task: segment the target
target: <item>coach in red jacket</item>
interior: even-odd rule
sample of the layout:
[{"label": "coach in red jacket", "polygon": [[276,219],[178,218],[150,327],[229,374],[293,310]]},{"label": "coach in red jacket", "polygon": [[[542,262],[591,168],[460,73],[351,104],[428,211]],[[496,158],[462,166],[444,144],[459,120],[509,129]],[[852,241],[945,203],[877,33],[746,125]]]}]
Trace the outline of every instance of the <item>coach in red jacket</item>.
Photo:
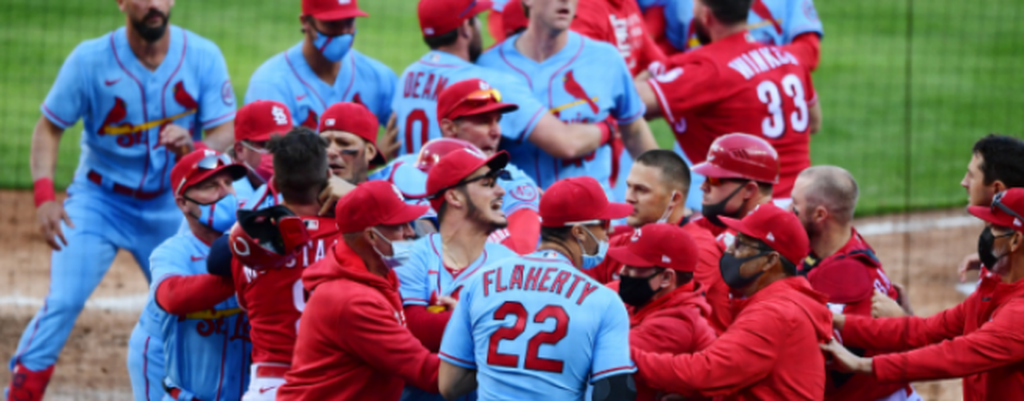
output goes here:
[{"label": "coach in red jacket", "polygon": [[[709,346],[715,340],[715,333],[706,320],[712,310],[702,293],[704,288],[693,279],[698,260],[698,250],[696,242],[681,228],[673,224],[657,223],[647,225],[634,231],[629,242],[623,246],[611,248],[607,256],[623,264],[620,281],[611,283],[610,287],[617,290],[630,312],[630,327],[629,344],[635,349],[646,351],[676,354],[697,352]],[[637,401],[657,400],[658,392],[641,384],[637,390]]]},{"label": "coach in red jacket", "polygon": [[825,359],[815,347],[831,338],[831,314],[825,305],[826,296],[812,290],[806,279],[796,276],[796,263],[806,257],[809,246],[807,236],[796,216],[770,204],[763,204],[741,220],[722,218],[723,223],[740,234],[721,260],[722,277],[732,290],[733,304],[737,312],[734,321],[722,335],[707,348],[697,353],[676,355],[648,353],[634,347],[631,355],[638,366],[638,383],[666,392],[741,400],[819,400],[823,398],[825,386]]},{"label": "coach in red jacket", "polygon": [[988,223],[978,242],[979,255],[991,255],[995,261],[990,270],[993,274],[983,276],[977,290],[962,303],[929,318],[909,317],[875,319],[852,315],[836,315],[834,325],[840,330],[845,344],[891,352],[898,352],[866,358],[856,356],[834,341],[824,348],[833,353],[842,366],[854,372],[872,374],[881,382],[930,380],[963,377],[964,400],[1024,400],[1024,331],[1019,324],[1024,313],[1024,204],[1024,188],[1013,188],[997,195],[990,206],[971,206],[968,212]]},{"label": "coach in red jacket", "polygon": [[415,233],[409,223],[426,213],[427,206],[412,206],[404,202],[398,189],[384,181],[369,181],[358,186],[337,204],[336,213],[341,240],[323,259],[306,269],[303,275],[304,288],[310,292],[300,323],[291,369],[285,376],[286,384],[279,389],[277,400],[399,400],[404,382],[437,393],[439,359],[428,351],[406,328],[396,275],[384,260],[393,253],[392,242],[411,239]]}]

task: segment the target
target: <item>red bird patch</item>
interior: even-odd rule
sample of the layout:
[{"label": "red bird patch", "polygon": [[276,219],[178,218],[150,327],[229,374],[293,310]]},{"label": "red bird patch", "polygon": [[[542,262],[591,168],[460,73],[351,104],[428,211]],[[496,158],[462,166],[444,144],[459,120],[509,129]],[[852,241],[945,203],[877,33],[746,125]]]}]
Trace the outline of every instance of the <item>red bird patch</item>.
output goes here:
[{"label": "red bird patch", "polygon": [[198,109],[198,104],[194,98],[184,89],[183,81],[179,81],[173,88],[174,96],[175,101],[186,109],[189,110],[193,110]]},{"label": "red bird patch", "polygon": [[597,114],[599,111],[597,104],[588,95],[582,87],[575,79],[573,75],[573,71],[569,70],[563,78],[565,91],[576,99],[584,101],[589,105],[593,113]]},{"label": "red bird patch", "polygon": [[124,100],[118,97],[115,97],[115,104],[107,114],[103,122],[99,131],[99,135],[107,134],[108,127],[113,127],[118,122],[124,119],[127,115],[126,104]]}]

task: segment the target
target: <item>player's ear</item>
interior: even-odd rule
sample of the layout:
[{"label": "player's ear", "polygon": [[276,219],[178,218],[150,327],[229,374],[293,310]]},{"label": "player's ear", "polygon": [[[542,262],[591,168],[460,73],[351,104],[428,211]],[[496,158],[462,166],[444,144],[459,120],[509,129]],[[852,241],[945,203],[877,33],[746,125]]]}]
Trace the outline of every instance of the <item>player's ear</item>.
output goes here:
[{"label": "player's ear", "polygon": [[126,2],[129,0],[118,0],[116,1],[119,9],[122,13],[126,13],[127,12],[126,7]]},{"label": "player's ear", "polygon": [[457,136],[455,134],[457,130],[455,124],[451,119],[444,118],[439,121],[439,125],[441,129],[442,137],[449,138],[453,138]]},{"label": "player's ear", "polygon": [[368,162],[374,159],[377,154],[378,150],[377,149],[374,145],[369,142],[367,142],[365,146],[366,151],[365,152],[366,157],[365,158]]},{"label": "player's ear", "polygon": [[826,220],[829,214],[828,210],[822,205],[818,205],[813,211],[812,220],[813,221],[817,222]]}]

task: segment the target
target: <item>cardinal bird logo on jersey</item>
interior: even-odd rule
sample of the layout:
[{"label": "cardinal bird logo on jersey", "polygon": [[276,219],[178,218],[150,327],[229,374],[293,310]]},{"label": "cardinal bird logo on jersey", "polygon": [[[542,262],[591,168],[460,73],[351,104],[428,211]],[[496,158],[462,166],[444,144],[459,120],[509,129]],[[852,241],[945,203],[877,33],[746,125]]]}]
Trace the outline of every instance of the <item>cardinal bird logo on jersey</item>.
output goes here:
[{"label": "cardinal bird logo on jersey", "polygon": [[578,101],[569,104],[573,105],[578,104],[577,102],[584,102],[588,104],[594,114],[599,114],[599,108],[596,102],[597,98],[590,98],[581,85],[575,80],[572,70],[569,70],[563,78],[565,91]]},{"label": "cardinal bird logo on jersey", "polygon": [[300,125],[315,131],[318,129],[318,115],[311,109],[310,109],[305,120]]},{"label": "cardinal bird logo on jersey", "polygon": [[198,109],[198,104],[194,98],[185,90],[183,81],[179,81],[173,88],[173,92],[175,101],[182,106],[187,110],[191,110]]},{"label": "cardinal bird logo on jersey", "polygon": [[124,119],[127,115],[126,104],[124,100],[118,97],[115,97],[115,103],[105,118],[99,131],[100,135],[108,134],[108,129],[112,127],[117,123]]},{"label": "cardinal bird logo on jersey", "polygon": [[356,93],[353,98],[352,100],[352,104],[353,103],[359,104],[365,106],[365,104],[362,100],[359,93]]}]

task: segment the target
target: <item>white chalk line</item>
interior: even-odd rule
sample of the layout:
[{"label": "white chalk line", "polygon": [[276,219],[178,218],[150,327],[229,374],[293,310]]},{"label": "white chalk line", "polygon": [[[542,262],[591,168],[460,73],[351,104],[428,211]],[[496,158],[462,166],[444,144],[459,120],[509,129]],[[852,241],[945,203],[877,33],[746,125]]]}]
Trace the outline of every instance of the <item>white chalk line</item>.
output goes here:
[{"label": "white chalk line", "polygon": [[[932,219],[914,219],[908,222],[900,220],[888,221],[858,225],[857,230],[865,237],[912,232],[919,232],[938,229],[956,228],[981,224],[979,219],[969,216],[957,216]],[[139,293],[121,296],[93,298],[86,303],[86,309],[111,311],[112,312],[135,313],[141,312],[145,305],[148,297],[148,293]],[[43,304],[44,298],[24,296],[16,294],[0,297],[0,306],[27,307],[40,308]],[[962,292],[969,293],[970,289],[957,287]]]}]

